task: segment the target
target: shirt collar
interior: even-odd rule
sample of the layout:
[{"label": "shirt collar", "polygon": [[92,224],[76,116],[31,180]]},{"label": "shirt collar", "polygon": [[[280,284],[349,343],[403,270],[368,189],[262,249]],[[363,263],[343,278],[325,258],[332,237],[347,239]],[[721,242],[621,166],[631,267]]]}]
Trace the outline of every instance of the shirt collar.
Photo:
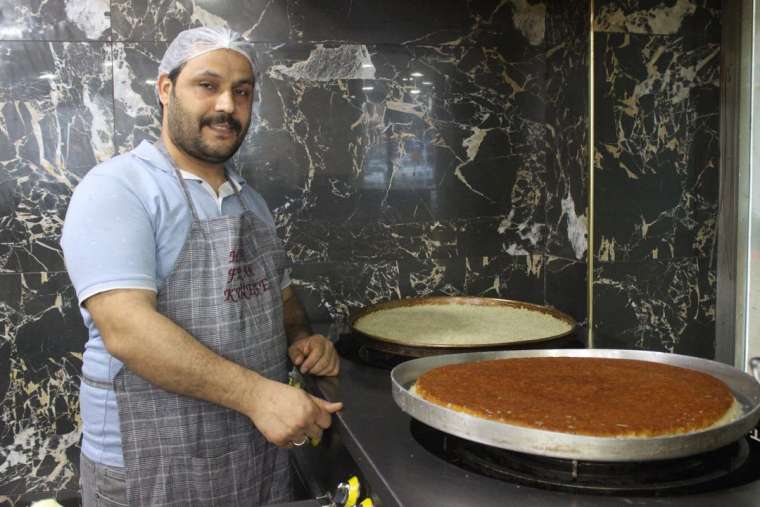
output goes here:
[{"label": "shirt collar", "polygon": [[[242,178],[236,175],[233,175],[229,169],[228,169],[227,173],[228,177],[227,181],[231,182],[232,186],[233,184],[239,192],[242,188]],[[180,169],[180,173],[185,180],[192,180],[201,182],[205,182],[202,178],[194,174],[184,170]]]},{"label": "shirt collar", "polygon": [[[173,173],[173,166],[169,160],[150,142],[143,140],[133,151],[134,155],[144,160],[164,172],[169,173]],[[228,179],[232,181],[239,191],[246,183],[245,179],[231,167],[231,164],[226,164],[225,168],[227,172]],[[184,170],[180,169],[182,176],[186,179],[202,180],[201,178]]]}]

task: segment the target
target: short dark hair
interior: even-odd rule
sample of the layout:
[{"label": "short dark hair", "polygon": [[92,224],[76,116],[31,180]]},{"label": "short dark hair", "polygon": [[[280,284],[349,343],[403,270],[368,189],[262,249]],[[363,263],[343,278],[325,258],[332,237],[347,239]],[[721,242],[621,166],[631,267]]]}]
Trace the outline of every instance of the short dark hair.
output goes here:
[{"label": "short dark hair", "polygon": [[[168,76],[174,87],[176,84],[176,82],[180,73],[187,62],[183,62],[183,63],[169,72]],[[163,104],[158,96],[158,104],[162,115],[163,113]]]}]

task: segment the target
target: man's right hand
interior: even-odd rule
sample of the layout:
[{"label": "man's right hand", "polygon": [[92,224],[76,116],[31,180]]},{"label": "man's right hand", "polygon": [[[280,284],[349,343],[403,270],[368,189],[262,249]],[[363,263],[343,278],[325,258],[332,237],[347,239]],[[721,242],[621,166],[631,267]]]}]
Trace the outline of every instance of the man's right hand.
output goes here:
[{"label": "man's right hand", "polygon": [[311,395],[301,390],[282,383],[259,377],[255,391],[255,395],[251,396],[251,408],[246,412],[252,422],[267,440],[280,447],[291,447],[296,443],[302,442],[307,438],[321,439],[322,431],[331,425],[331,414],[341,410],[344,406],[339,402],[329,402]]}]

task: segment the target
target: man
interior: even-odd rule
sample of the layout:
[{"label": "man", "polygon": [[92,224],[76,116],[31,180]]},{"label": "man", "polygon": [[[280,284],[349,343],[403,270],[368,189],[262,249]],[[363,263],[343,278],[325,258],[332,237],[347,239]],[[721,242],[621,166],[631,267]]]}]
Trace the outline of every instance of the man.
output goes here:
[{"label": "man", "polygon": [[290,499],[287,447],[303,444],[310,436],[318,439],[342,404],[326,402],[286,385],[288,355],[304,374],[338,375],[339,359],[329,339],[311,333],[303,309],[290,286],[286,255],[263,199],[224,163],[238,150],[250,125],[254,85],[254,66],[239,35],[227,30],[200,28],[182,32],[170,45],[160,64],[157,90],[162,109],[161,139],[155,144],[145,143],[92,169],[76,189],[67,212],[62,241],[67,267],[78,296],[89,337],[84,355],[80,398],[83,422],[81,481],[84,505],[261,505]]}]

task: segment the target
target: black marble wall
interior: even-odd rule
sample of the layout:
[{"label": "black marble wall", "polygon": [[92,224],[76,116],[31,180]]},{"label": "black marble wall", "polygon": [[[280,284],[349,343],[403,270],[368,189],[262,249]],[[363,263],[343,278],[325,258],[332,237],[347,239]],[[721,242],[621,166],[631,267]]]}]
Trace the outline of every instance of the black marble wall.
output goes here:
[{"label": "black marble wall", "polygon": [[706,357],[715,357],[716,254],[719,145],[720,5],[719,0],[674,0],[662,2],[638,0],[598,1],[594,27],[595,95],[594,275],[593,286],[594,331],[597,346],[662,350]]},{"label": "black marble wall", "polygon": [[585,321],[586,309],[588,14],[584,7],[556,0],[374,2],[283,0],[252,0],[231,2],[98,0],[0,2],[0,314],[4,323],[0,335],[0,503],[75,492],[79,431],[77,385],[85,334],[58,244],[63,217],[72,188],[93,165],[157,136],[159,124],[153,90],[157,64],[168,42],[181,29],[202,24],[231,27],[255,42],[258,79],[255,126],[235,162],[270,204],[294,265],[294,283],[314,320],[328,320],[370,303],[394,298],[440,294],[462,294],[512,298],[551,304]]}]

